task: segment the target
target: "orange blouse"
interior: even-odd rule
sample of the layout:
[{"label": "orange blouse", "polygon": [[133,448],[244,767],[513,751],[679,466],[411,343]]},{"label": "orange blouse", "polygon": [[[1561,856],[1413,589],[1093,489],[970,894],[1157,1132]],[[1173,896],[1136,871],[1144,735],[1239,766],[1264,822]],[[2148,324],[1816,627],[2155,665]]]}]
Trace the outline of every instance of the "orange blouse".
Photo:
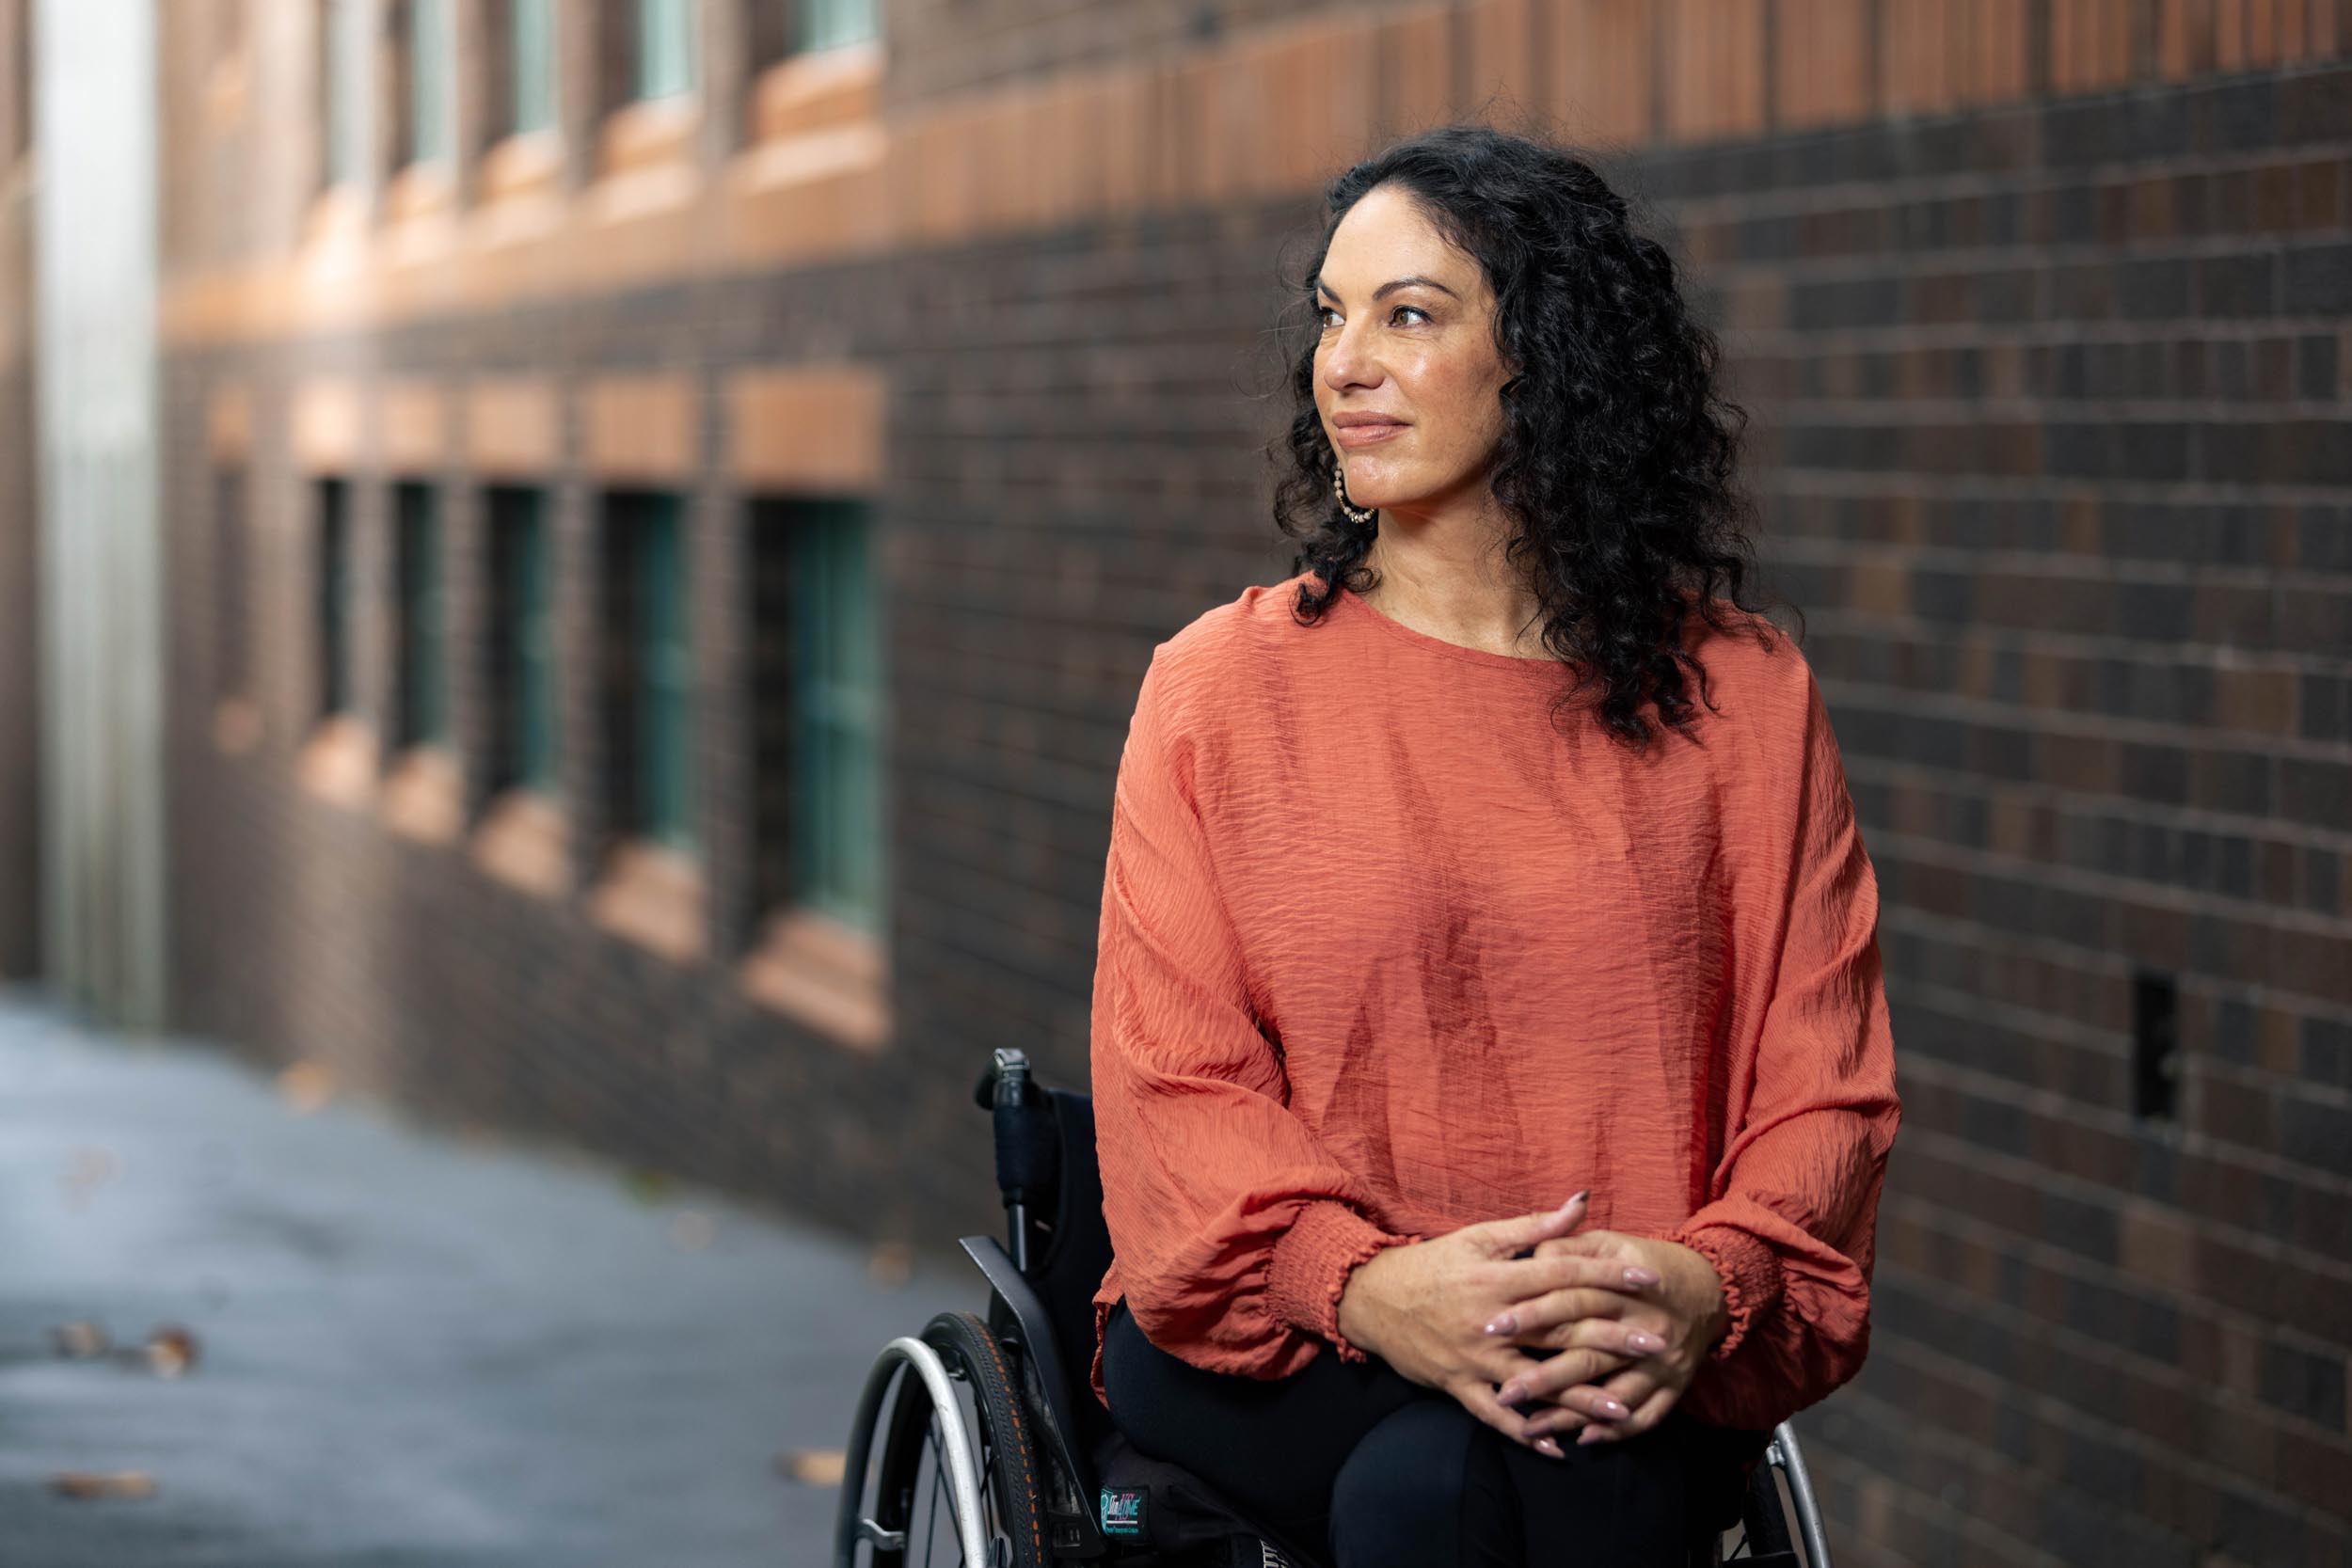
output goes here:
[{"label": "orange blouse", "polygon": [[1663,732],[1638,756],[1578,705],[1549,719],[1565,667],[1457,645],[1405,626],[1345,591],[1313,626],[1292,620],[1296,578],[1211,610],[1152,651],[1118,770],[1092,997],[1091,1088],[1113,1262],[1096,1294],[1091,1387],[1105,1407],[1101,1332],[1120,1296],[1149,1339],[1197,1367],[1263,1379],[1293,1374],[1328,1344],[1344,1359],[1367,1359],[1336,1327],[1347,1273],[1381,1249],[1484,1220],[1545,1211],[1589,1186],[1589,1225],[1677,1241],[1706,1255],[1724,1280],[1732,1324],[1680,1402],[1702,1420],[1767,1429],[1850,1380],[1865,1359],[1877,1203],[1899,1114],[1877,937],[1878,894],[1819,686],[1797,646],[1762,618],[1723,606],[1773,642],[1692,627],[1718,715],[1699,706],[1699,743]]}]

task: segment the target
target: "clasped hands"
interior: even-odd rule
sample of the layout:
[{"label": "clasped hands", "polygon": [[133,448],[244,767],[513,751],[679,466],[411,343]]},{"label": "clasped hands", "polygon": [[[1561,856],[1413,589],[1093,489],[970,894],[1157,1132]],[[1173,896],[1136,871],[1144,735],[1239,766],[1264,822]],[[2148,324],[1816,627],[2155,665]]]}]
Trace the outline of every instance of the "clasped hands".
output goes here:
[{"label": "clasped hands", "polygon": [[1450,1393],[1483,1422],[1554,1458],[1564,1457],[1556,1434],[1578,1432],[1578,1443],[1617,1441],[1648,1431],[1666,1416],[1729,1324],[1722,1281],[1704,1255],[1679,1243],[1604,1229],[1579,1231],[1590,1196],[1581,1192],[1556,1212],[1473,1224],[1425,1241],[1386,1248],[1351,1272],[1339,1305],[1339,1329],[1348,1340],[1387,1362],[1408,1380]]}]

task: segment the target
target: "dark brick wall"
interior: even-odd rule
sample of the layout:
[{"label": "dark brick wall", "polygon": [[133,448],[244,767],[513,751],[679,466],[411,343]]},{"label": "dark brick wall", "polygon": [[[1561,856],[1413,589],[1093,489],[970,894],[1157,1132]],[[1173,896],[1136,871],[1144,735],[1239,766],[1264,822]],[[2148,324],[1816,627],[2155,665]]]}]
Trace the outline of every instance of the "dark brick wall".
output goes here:
[{"label": "dark brick wall", "polygon": [[[320,1053],[353,1082],[437,1114],[541,1131],[763,1196],[848,1228],[934,1244],[997,1225],[970,1084],[991,1046],[1023,1045],[1060,1082],[1080,1082],[1112,769],[1150,647],[1204,609],[1288,569],[1266,523],[1261,341],[1279,245],[1312,216],[1296,201],[1058,230],[779,277],[718,280],[287,347],[179,353],[168,365],[167,497],[206,498],[203,399],[216,384],[252,388],[253,633],[264,736],[244,757],[213,745],[203,671],[207,527],[175,513],[174,973],[183,1021],[273,1058]],[[1802,1422],[1848,1563],[2326,1564],[2351,1560],[2345,1360],[2352,1338],[2352,938],[2344,867],[2352,786],[2352,502],[2346,373],[2352,295],[2352,72],[2337,66],[1657,154],[1621,171],[1677,224],[1696,295],[1724,315],[1779,585],[1803,608],[1885,900],[1883,931],[1907,1116],[1883,1212],[1873,1357],[1858,1381]],[[287,389],[301,376],[545,373],[790,363],[812,344],[885,368],[891,388],[878,554],[887,587],[895,1045],[868,1059],[744,1001],[726,972],[756,912],[746,498],[707,473],[693,515],[703,784],[718,959],[678,968],[592,925],[580,899],[537,899],[294,785],[295,720],[308,712],[310,496],[286,452]],[[932,94],[1109,49],[1078,15],[945,6],[890,90]],[[597,839],[593,485],[569,464],[553,475],[564,628],[566,774],[584,844]],[[387,717],[389,474],[361,474],[362,709]],[[2177,996],[2173,1114],[2136,1115],[2140,997]],[[451,473],[452,565],[478,562],[469,478]],[[479,589],[460,586],[458,673],[480,670]],[[455,727],[481,746],[484,693],[461,680]]]},{"label": "dark brick wall", "polygon": [[[1866,1372],[1807,1425],[1834,1452],[1832,1505],[1892,1561],[2318,1563],[2346,1561],[2345,1354],[2352,1346],[2352,936],[2344,863],[2352,815],[2352,514],[2346,311],[2352,304],[2352,74],[2335,71],[2034,107],[1658,160],[1650,182],[1754,328],[1737,370],[1763,414],[1758,454],[1780,581],[1810,615],[1807,653],[1829,694],[1886,906],[1883,928],[1907,1113],[1883,1209],[1873,1354]],[[2136,979],[2178,990],[2177,1099],[2170,1119],[2134,1115]]]},{"label": "dark brick wall", "polygon": [[918,103],[972,89],[1061,71],[1098,66],[1189,44],[1208,44],[1245,27],[1351,8],[1333,0],[1121,0],[1115,8],[1076,0],[889,0],[886,17],[891,61],[888,93],[891,102]]}]

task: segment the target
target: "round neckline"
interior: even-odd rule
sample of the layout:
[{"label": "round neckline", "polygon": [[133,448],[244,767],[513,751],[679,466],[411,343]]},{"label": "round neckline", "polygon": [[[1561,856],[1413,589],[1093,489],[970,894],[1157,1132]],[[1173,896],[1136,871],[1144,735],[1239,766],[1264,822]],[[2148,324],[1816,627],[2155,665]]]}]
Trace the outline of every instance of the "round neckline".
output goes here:
[{"label": "round neckline", "polygon": [[1559,671],[1562,663],[1557,657],[1512,656],[1455,643],[1407,626],[1375,609],[1352,589],[1341,585],[1334,598],[1363,619],[1407,644],[1466,662],[1537,674]]}]

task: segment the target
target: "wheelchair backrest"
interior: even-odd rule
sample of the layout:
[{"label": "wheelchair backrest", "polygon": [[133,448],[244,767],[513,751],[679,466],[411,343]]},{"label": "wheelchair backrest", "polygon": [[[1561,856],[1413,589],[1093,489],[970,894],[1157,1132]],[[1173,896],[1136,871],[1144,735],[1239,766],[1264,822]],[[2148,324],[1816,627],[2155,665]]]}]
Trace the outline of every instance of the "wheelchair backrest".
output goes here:
[{"label": "wheelchair backrest", "polygon": [[1022,1181],[1028,1208],[1027,1266],[1024,1273],[1046,1309],[1072,1386],[1069,1393],[1078,1419],[1087,1424],[1089,1445],[1108,1424],[1087,1382],[1095,1337],[1092,1299],[1109,1266],[1113,1250],[1104,1218],[1090,1094],[1087,1092],[1048,1087],[1032,1083],[1024,1115],[995,1117],[999,1183],[1017,1179]]}]

